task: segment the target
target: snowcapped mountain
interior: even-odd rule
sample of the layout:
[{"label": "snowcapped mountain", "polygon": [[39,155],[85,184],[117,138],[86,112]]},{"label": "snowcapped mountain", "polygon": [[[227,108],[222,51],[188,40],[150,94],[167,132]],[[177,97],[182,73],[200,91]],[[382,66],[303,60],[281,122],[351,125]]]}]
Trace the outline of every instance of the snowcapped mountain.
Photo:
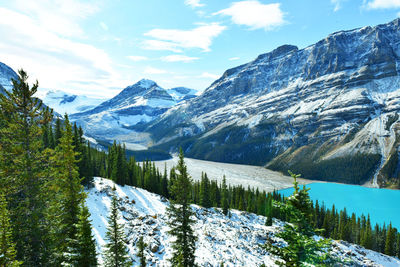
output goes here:
[{"label": "snowcapped mountain", "polygon": [[[106,243],[105,238],[107,223],[107,217],[109,213],[111,204],[112,189],[115,185],[120,207],[121,219],[119,223],[124,223],[129,253],[136,266],[140,262],[136,256],[137,252],[136,243],[142,235],[148,245],[145,250],[148,266],[170,266],[168,260],[172,255],[171,243],[172,239],[168,234],[167,217],[165,211],[169,204],[167,200],[145,190],[133,187],[116,185],[110,180],[96,177],[94,188],[87,190],[88,197],[86,203],[91,214],[92,225],[101,262],[101,248]],[[231,210],[231,217],[222,214],[221,210],[212,208],[208,209],[202,208],[196,205],[191,205],[196,217],[195,234],[198,238],[196,245],[196,263],[200,266],[218,266],[223,262],[225,266],[259,266],[263,263],[267,266],[275,266],[275,259],[259,246],[265,243],[267,236],[277,239],[274,235],[282,229],[283,223],[275,219],[273,226],[265,226],[265,217],[255,215],[250,213]],[[333,241],[333,247],[332,254],[348,262],[348,266],[399,266],[400,260],[366,249],[359,246],[340,241]]]},{"label": "snowcapped mountain", "polygon": [[61,115],[66,113],[71,114],[86,111],[95,107],[104,101],[104,99],[92,98],[82,95],[77,95],[69,94],[65,92],[57,90],[59,91],[51,91],[47,92],[43,98],[43,102],[48,106],[52,108]]},{"label": "snowcapped mountain", "polygon": [[11,78],[16,79],[17,79],[18,76],[17,73],[4,63],[0,62],[0,93],[2,93],[4,89],[5,90],[11,90],[12,88]]},{"label": "snowcapped mountain", "polygon": [[189,98],[196,91],[183,87],[166,90],[157,85],[154,81],[143,79],[135,84],[127,87],[116,96],[111,99],[104,102],[92,109],[71,115],[71,120],[75,121],[84,128],[85,133],[97,139],[111,141],[115,139],[126,143],[127,147],[133,149],[142,149],[147,147],[149,140],[148,136],[141,133],[134,132],[131,128],[138,124],[149,122],[153,120],[184,99]]},{"label": "snowcapped mountain", "polygon": [[303,49],[290,45],[284,45],[268,53],[258,56],[254,61],[228,70],[199,96],[171,109],[149,125],[146,130],[157,147],[173,151],[179,146],[183,147],[188,157],[227,162],[266,165],[271,169],[285,171],[290,169],[308,178],[322,179],[354,183],[362,183],[371,178],[375,185],[391,177],[397,177],[400,171],[398,158],[400,126],[398,113],[400,109],[400,18],[386,24],[333,33],[324,39]]}]

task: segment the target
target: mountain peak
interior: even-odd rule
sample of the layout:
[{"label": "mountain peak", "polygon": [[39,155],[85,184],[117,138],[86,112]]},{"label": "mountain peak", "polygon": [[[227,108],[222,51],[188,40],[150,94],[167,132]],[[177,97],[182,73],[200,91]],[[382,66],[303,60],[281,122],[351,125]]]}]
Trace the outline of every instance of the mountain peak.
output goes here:
[{"label": "mountain peak", "polygon": [[150,88],[154,86],[157,86],[157,83],[151,80],[147,79],[141,79],[140,81],[135,84],[136,85],[138,85],[144,88]]}]

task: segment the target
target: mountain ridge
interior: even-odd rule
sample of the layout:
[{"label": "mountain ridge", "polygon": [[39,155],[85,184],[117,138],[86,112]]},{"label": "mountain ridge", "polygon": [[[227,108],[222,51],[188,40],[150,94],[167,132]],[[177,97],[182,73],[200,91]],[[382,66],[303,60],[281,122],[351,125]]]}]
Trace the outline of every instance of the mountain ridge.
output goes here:
[{"label": "mountain ridge", "polygon": [[[398,149],[397,134],[398,119],[392,121],[388,128],[384,126],[395,117],[399,110],[400,86],[400,18],[374,27],[368,26],[352,30],[336,32],[308,47],[301,49],[291,45],[283,45],[268,53],[260,55],[253,61],[228,70],[207,88],[202,95],[170,110],[148,125],[145,131],[150,133],[156,147],[174,152],[181,145],[189,157],[216,161],[262,165],[285,172],[290,169],[311,178],[360,184],[370,179],[383,184],[399,174],[399,170],[381,171]],[[356,178],[349,177],[356,171],[360,173]],[[342,167],[342,171],[336,172],[338,166]],[[398,166],[397,162],[390,164]]]}]

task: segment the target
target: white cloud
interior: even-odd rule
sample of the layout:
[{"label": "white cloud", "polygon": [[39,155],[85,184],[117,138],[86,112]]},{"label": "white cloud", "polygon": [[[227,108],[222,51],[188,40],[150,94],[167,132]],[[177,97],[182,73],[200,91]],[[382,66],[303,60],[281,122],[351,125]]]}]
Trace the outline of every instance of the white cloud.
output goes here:
[{"label": "white cloud", "polygon": [[3,62],[15,69],[24,68],[33,79],[38,79],[42,88],[47,88],[69,90],[74,90],[75,93],[88,93],[103,90],[104,94],[110,93],[104,88],[111,88],[120,83],[120,77],[113,69],[111,59],[105,51],[90,45],[68,39],[63,34],[59,35],[55,33],[50,29],[46,27],[39,21],[24,14],[0,7],[0,57]]},{"label": "white cloud", "polygon": [[183,55],[169,55],[167,56],[161,57],[162,62],[163,61],[170,62],[184,62],[186,63],[191,62],[200,58],[196,57],[191,57]]},{"label": "white cloud", "polygon": [[228,59],[231,61],[239,60],[241,58],[239,57],[232,57]]},{"label": "white cloud", "polygon": [[383,9],[396,8],[400,8],[400,0],[372,0],[366,4],[366,7],[369,9]]},{"label": "white cloud", "polygon": [[204,72],[199,76],[202,78],[206,78],[215,80],[219,78],[220,76],[218,75],[206,72]]},{"label": "white cloud", "polygon": [[150,31],[145,33],[144,35],[157,39],[158,40],[146,40],[143,47],[144,49],[157,50],[167,50],[175,52],[182,52],[182,48],[199,48],[205,51],[210,51],[210,47],[212,43],[213,38],[217,37],[220,33],[226,29],[226,27],[221,25],[218,23],[212,23],[208,24],[203,24],[191,30],[163,29],[154,29]]},{"label": "white cloud", "polygon": [[84,33],[78,22],[95,13],[99,10],[99,4],[95,1],[84,2],[76,0],[57,0],[53,1],[43,0],[28,1],[22,0],[14,0],[13,5],[16,9],[34,20],[44,29],[59,35],[70,37],[85,37]]},{"label": "white cloud", "polygon": [[348,0],[331,0],[331,2],[334,6],[334,12],[336,12],[341,9],[343,1],[344,2]]},{"label": "white cloud", "polygon": [[102,30],[108,31],[109,28],[108,27],[104,22],[100,22],[100,26],[104,29]]},{"label": "white cloud", "polygon": [[165,70],[152,67],[149,66],[144,69],[143,74],[165,74],[169,72]]},{"label": "white cloud", "polygon": [[285,22],[284,18],[284,14],[280,8],[280,3],[264,4],[254,0],[244,1],[236,2],[232,3],[230,7],[222,10],[213,14],[214,15],[223,15],[230,16],[233,23],[240,25],[244,25],[250,27],[251,30],[260,29],[270,30],[284,24]]},{"label": "white cloud", "polygon": [[205,5],[204,4],[199,2],[201,1],[199,0],[185,0],[185,5],[187,5],[193,8],[201,7]]},{"label": "white cloud", "polygon": [[145,61],[149,59],[148,58],[144,56],[128,56],[126,57],[135,62],[141,61]]},{"label": "white cloud", "polygon": [[157,40],[147,40],[143,42],[142,48],[148,50],[163,50],[170,51],[174,52],[179,53],[183,52],[182,49],[177,48],[177,44],[172,42],[163,41]]}]

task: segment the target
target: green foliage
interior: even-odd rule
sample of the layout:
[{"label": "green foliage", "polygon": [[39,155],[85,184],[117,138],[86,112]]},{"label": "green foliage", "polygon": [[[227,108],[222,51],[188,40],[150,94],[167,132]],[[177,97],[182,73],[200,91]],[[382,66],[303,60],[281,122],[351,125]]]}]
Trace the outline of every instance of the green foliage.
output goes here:
[{"label": "green foliage", "polygon": [[55,246],[54,257],[57,262],[61,262],[65,264],[73,262],[73,260],[70,256],[71,252],[76,245],[77,225],[79,221],[80,205],[84,201],[85,197],[78,170],[76,156],[79,154],[74,150],[72,129],[67,115],[65,115],[64,124],[58,146],[56,147],[55,152],[51,159],[53,183],[54,192],[52,202],[52,210],[55,215],[54,219],[57,226],[53,234]]},{"label": "green foliage", "polygon": [[137,256],[140,260],[140,267],[146,267],[146,258],[144,254],[144,251],[147,245],[143,240],[143,236],[142,235],[136,245],[138,249]]},{"label": "green foliage", "polygon": [[226,182],[226,178],[224,174],[221,187],[222,195],[222,204],[223,214],[226,215],[228,214],[229,210],[229,206],[228,191]]},{"label": "green foliage", "polygon": [[7,203],[4,194],[0,192],[0,266],[7,266],[16,267],[21,265],[21,262],[15,260],[16,254],[15,245],[12,239],[12,231],[10,222],[9,213],[7,209]]},{"label": "green foliage", "polygon": [[[285,171],[289,168],[297,172],[302,174],[309,179],[313,179],[331,181],[337,181],[354,184],[361,184],[371,177],[376,169],[381,159],[380,154],[371,154],[360,153],[350,156],[338,157],[333,159],[323,160],[312,160],[307,156],[300,157],[299,161],[291,162],[290,166],[286,163],[286,159],[281,159],[268,166],[269,169],[280,171]],[[306,151],[303,155],[307,155]]]},{"label": "green foliage", "polygon": [[118,223],[120,216],[118,210],[118,201],[116,196],[114,192],[112,199],[111,205],[111,209],[110,213],[108,217],[108,223],[107,230],[105,238],[107,242],[104,248],[103,254],[105,266],[114,267],[118,267],[131,266],[132,263],[129,257],[128,251],[125,242],[124,226]]},{"label": "green foliage", "polygon": [[177,266],[190,267],[195,265],[194,260],[195,246],[196,238],[193,231],[192,226],[195,222],[193,218],[194,214],[190,206],[190,202],[191,198],[190,193],[192,184],[191,179],[187,172],[186,166],[184,160],[183,152],[181,149],[179,156],[179,160],[176,169],[178,172],[170,187],[170,193],[173,197],[170,205],[167,209],[167,214],[169,218],[168,224],[170,228],[169,234],[175,237],[175,240],[172,245],[173,251],[173,255],[170,261],[173,266]]},{"label": "green foliage", "polygon": [[77,246],[75,251],[76,255],[74,259],[77,266],[84,267],[93,267],[97,266],[96,243],[92,233],[92,228],[90,220],[90,214],[88,209],[83,203],[81,206],[80,213],[78,218],[79,220],[77,226],[77,237],[76,235],[77,242]]},{"label": "green foliage", "polygon": [[202,206],[206,208],[210,208],[212,205],[210,198],[210,186],[211,188],[210,182],[207,176],[207,174],[202,173],[201,183],[200,192],[200,202]]},{"label": "green foliage", "polygon": [[0,160],[0,187],[7,193],[7,197],[12,225],[13,238],[16,243],[17,259],[23,261],[26,266],[41,266],[47,262],[50,250],[50,242],[47,229],[47,223],[44,219],[48,209],[47,183],[49,179],[47,175],[48,158],[43,151],[42,127],[51,121],[52,115],[48,109],[43,109],[41,101],[34,97],[38,87],[38,81],[31,88],[27,82],[28,76],[24,71],[20,69],[18,80],[12,80],[13,86],[12,92],[5,92],[4,96],[0,93]]},{"label": "green foliage", "polygon": [[276,235],[285,241],[286,245],[282,246],[276,245],[270,237],[267,241],[264,247],[271,253],[281,258],[285,262],[279,261],[275,262],[282,266],[301,266],[305,264],[320,264],[327,265],[336,261],[329,256],[330,240],[324,240],[324,239],[317,241],[312,236],[316,233],[311,225],[312,204],[308,194],[309,189],[304,186],[301,190],[298,185],[297,179],[301,175],[296,175],[289,171],[290,174],[294,180],[294,191],[292,195],[287,198],[287,202],[281,206],[286,216],[292,224],[286,224],[283,231]]}]

